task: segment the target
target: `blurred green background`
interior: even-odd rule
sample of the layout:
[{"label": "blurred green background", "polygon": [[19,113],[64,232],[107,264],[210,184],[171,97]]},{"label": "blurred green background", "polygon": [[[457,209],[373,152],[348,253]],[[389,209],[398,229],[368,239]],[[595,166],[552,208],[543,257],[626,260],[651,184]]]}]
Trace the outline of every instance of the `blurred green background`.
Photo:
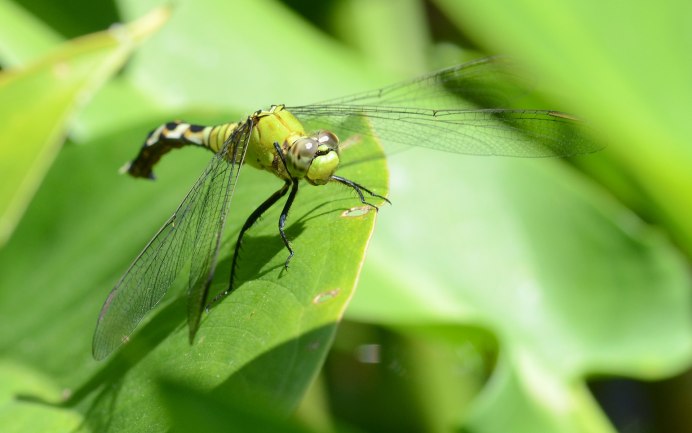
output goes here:
[{"label": "blurred green background", "polygon": [[[689,404],[692,399],[692,333],[690,259],[692,252],[692,122],[688,120],[692,98],[692,30],[686,21],[692,11],[690,2],[510,1],[397,0],[271,1],[177,1],[167,10],[150,13],[165,1],[107,1],[0,1],[0,401],[0,431],[197,431],[430,432],[692,432]],[[129,262],[176,206],[204,167],[209,155],[184,151],[163,161],[155,183],[137,182],[117,174],[118,167],[136,152],[146,133],[164,120],[183,118],[201,123],[235,120],[271,103],[304,104],[376,87],[496,52],[513,57],[536,95],[533,107],[571,112],[587,120],[593,138],[607,147],[602,152],[566,161],[468,157],[416,150],[387,158],[391,201],[379,214],[361,273],[357,273],[373,217],[344,233],[356,236],[343,284],[359,283],[352,300],[346,286],[339,302],[317,318],[294,305],[296,296],[253,282],[223,303],[202,326],[207,339],[186,345],[183,304],[174,301],[158,312],[122,354],[99,364],[91,359],[91,335],[102,302]],[[231,217],[248,215],[253,197],[266,195],[277,185],[247,170]],[[311,222],[296,209],[292,237],[307,246],[326,242],[311,223],[335,220],[328,212]],[[276,238],[272,213],[251,234],[255,250]],[[332,198],[306,192],[304,211]],[[265,318],[248,328],[241,324],[256,311]],[[361,176],[384,170],[362,163]],[[303,270],[286,277],[299,287]],[[128,27],[112,26],[147,17]],[[334,338],[335,321],[345,313]]]}]

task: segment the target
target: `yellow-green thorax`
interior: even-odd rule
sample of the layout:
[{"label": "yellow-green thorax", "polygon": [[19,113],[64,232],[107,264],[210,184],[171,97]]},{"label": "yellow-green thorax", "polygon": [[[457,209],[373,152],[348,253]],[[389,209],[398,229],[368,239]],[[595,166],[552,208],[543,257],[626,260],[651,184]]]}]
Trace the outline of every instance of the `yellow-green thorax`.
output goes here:
[{"label": "yellow-green thorax", "polygon": [[[283,179],[293,178],[297,179],[304,178],[312,184],[319,185],[327,183],[338,167],[339,159],[338,138],[329,131],[319,131],[309,134],[305,132],[302,123],[282,106],[274,106],[268,111],[260,111],[251,115],[254,125],[246,153],[245,162],[257,168],[269,171]],[[278,143],[286,163],[285,167],[278,154],[273,143]]]}]

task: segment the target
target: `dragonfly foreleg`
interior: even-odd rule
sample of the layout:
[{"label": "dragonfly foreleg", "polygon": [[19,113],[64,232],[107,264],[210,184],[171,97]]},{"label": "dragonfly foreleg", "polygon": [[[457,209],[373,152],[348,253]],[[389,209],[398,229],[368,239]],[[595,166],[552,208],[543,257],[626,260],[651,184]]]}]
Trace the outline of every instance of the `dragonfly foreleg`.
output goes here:
[{"label": "dragonfly foreleg", "polygon": [[363,192],[367,193],[371,196],[382,199],[391,205],[391,202],[385,197],[375,193],[370,190],[362,185],[350,180],[336,175],[332,175],[330,179],[337,182],[341,183],[353,189],[357,194],[361,202],[366,205],[370,206],[376,210],[378,210],[378,207],[366,201]]}]

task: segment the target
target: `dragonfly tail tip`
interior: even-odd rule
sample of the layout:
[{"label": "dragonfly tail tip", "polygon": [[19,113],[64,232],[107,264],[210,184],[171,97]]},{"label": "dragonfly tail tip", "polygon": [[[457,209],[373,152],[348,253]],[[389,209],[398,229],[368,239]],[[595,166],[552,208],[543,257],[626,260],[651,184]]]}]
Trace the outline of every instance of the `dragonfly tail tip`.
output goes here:
[{"label": "dragonfly tail tip", "polygon": [[118,171],[119,174],[125,174],[129,173],[132,163],[131,162],[128,162],[123,165],[123,167],[122,165]]}]

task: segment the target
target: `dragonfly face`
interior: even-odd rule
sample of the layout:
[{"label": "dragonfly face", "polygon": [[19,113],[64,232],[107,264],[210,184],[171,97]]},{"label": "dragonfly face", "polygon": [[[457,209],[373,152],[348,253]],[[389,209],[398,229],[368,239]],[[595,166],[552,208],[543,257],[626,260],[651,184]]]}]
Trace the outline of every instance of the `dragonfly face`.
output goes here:
[{"label": "dragonfly face", "polygon": [[296,178],[304,178],[310,183],[314,185],[323,185],[327,183],[338,167],[339,163],[339,155],[338,138],[332,133],[328,131],[318,131],[314,136],[302,137],[294,141],[287,150],[286,155],[286,161],[288,169],[291,175]]}]

